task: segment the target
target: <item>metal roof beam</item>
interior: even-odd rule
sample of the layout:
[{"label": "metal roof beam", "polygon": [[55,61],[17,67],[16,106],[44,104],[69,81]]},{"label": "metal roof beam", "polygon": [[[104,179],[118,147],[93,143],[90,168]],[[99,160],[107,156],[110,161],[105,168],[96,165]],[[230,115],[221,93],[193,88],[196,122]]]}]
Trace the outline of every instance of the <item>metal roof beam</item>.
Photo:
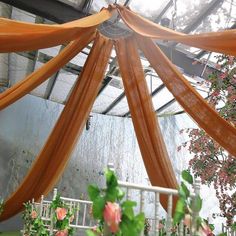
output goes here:
[{"label": "metal roof beam", "polygon": [[81,18],[86,16],[87,15],[80,10],[79,10],[63,2],[56,0],[39,0],[41,1],[33,0],[0,0],[0,1],[11,5],[22,10],[29,12],[55,22],[59,23],[63,23]]},{"label": "metal roof beam", "polygon": [[112,75],[116,70],[116,66],[113,66],[110,70],[106,75],[103,81],[100,89],[97,96],[99,96],[104,90],[108,85],[112,79],[113,78],[109,75]]},{"label": "metal roof beam", "polygon": [[154,21],[157,23],[159,23],[162,18],[167,11],[172,5],[173,4],[173,0],[171,0],[166,4],[167,5],[163,7],[165,8],[163,8],[158,16]]},{"label": "metal roof beam", "polygon": [[156,110],[155,113],[159,114],[161,112],[167,108],[171,105],[176,101],[174,97],[173,99],[168,102]]},{"label": "metal roof beam", "polygon": [[[38,1],[26,0],[0,0],[0,1],[5,2],[21,9],[40,16],[50,20],[52,20],[58,23],[68,22],[68,21],[80,18],[86,16],[82,11],[75,8],[71,6],[57,0],[42,0]],[[173,63],[180,67],[184,69],[185,73],[191,75],[200,76],[202,71],[203,71],[204,65],[199,64],[194,66],[191,65],[195,60],[186,56],[187,55],[175,49],[173,49],[173,53],[172,57],[173,59]],[[164,53],[170,58],[170,50],[169,46],[162,45],[160,46]],[[212,70],[212,68],[208,68],[208,70]]]},{"label": "metal roof beam", "polygon": [[[187,34],[196,29],[202,22],[215,8],[219,7],[220,3],[221,3],[225,0],[213,0],[199,13],[198,17],[194,18],[182,31],[182,32]],[[172,46],[174,48],[178,43],[174,43],[169,46]]]},{"label": "metal roof beam", "polygon": [[113,107],[115,107],[125,96],[125,92],[122,92],[108,107],[101,113],[103,114],[107,114],[111,109],[112,111]]},{"label": "metal roof beam", "polygon": [[[159,45],[159,46],[161,49],[172,62],[174,64],[179,67],[183,69],[185,74],[187,74],[191,76],[196,76],[201,77],[201,74],[204,69],[205,65],[204,63],[198,63],[193,65],[193,64],[196,60],[195,59],[190,57],[184,53],[179,51],[175,49],[172,50],[172,54],[171,52],[171,48],[162,44],[163,45]],[[202,74],[202,78],[207,78],[209,73],[215,71],[215,68],[211,68],[208,64],[207,69],[203,75]]]},{"label": "metal roof beam", "polygon": [[204,18],[206,18],[211,12],[222,4],[224,0],[212,0],[208,5],[201,10],[197,18],[193,19],[190,23],[190,24],[187,25],[183,31],[183,33],[189,33],[195,29],[200,25]]}]

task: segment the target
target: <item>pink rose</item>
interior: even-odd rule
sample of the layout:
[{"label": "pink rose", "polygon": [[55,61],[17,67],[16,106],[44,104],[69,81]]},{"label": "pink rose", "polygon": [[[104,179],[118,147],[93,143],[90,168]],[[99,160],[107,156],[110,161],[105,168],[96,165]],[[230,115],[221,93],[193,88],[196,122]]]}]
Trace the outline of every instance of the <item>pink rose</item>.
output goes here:
[{"label": "pink rose", "polygon": [[66,229],[59,231],[56,232],[55,236],[67,236],[68,234],[68,230]]},{"label": "pink rose", "polygon": [[57,219],[59,220],[63,220],[66,216],[67,212],[67,209],[63,208],[59,208],[59,206],[56,210]]},{"label": "pink rose", "polygon": [[37,217],[37,213],[34,209],[31,213],[31,217],[32,219],[36,219]]},{"label": "pink rose", "polygon": [[119,229],[119,224],[121,221],[121,210],[118,204],[117,203],[107,202],[107,205],[106,203],[105,208],[103,214],[104,219],[107,224],[109,228],[112,233],[116,233]]}]

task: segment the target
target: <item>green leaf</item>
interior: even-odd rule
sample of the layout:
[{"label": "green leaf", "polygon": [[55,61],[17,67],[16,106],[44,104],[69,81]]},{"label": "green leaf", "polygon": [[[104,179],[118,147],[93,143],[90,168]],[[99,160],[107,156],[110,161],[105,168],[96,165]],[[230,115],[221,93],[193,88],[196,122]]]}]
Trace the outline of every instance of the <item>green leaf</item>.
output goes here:
[{"label": "green leaf", "polygon": [[95,219],[98,219],[102,220],[103,216],[103,212],[105,205],[105,199],[102,197],[98,196],[93,202],[93,215]]},{"label": "green leaf", "polygon": [[174,216],[174,220],[173,218],[174,225],[178,224],[184,217],[185,214],[186,204],[185,200],[181,198],[179,198],[177,202],[175,211]]},{"label": "green leaf", "polygon": [[193,184],[193,178],[189,171],[185,170],[183,171],[182,172],[182,178],[190,184]]},{"label": "green leaf", "polygon": [[112,171],[108,169],[105,171],[106,181],[106,183],[108,188],[111,187],[116,187],[118,186],[118,182],[116,177],[113,171]]},{"label": "green leaf", "polygon": [[86,233],[87,236],[97,236],[93,231],[89,230],[87,230]]},{"label": "green leaf", "polygon": [[145,221],[145,217],[144,213],[139,213],[141,214],[136,215],[134,220],[137,230],[137,231],[141,232],[144,228]]},{"label": "green leaf", "polygon": [[115,202],[118,196],[118,192],[117,187],[112,187],[111,185],[108,189],[107,187],[106,193],[106,197],[105,195],[106,201],[112,202]]},{"label": "green leaf", "polygon": [[202,219],[199,215],[196,220],[196,225],[198,230],[202,224]]},{"label": "green leaf", "polygon": [[181,184],[178,191],[180,198],[182,198],[186,200],[187,200],[190,195],[190,192],[187,187],[184,183],[185,182],[181,182]]},{"label": "green leaf", "polygon": [[174,213],[173,224],[176,225],[179,223],[180,223],[180,221],[184,218],[185,214],[181,212],[176,212]]},{"label": "green leaf", "polygon": [[215,227],[214,224],[209,224],[209,229],[210,227],[211,231],[214,231]]},{"label": "green leaf", "polygon": [[129,236],[134,236],[138,235],[137,233],[136,226],[133,221],[127,220],[129,219],[125,219],[123,220],[122,218],[122,221],[120,225],[121,231],[122,231],[122,235]]},{"label": "green leaf", "polygon": [[122,188],[117,187],[118,192],[117,197],[117,199],[121,201],[123,198],[125,194],[125,192],[120,189]]},{"label": "green leaf", "polygon": [[190,192],[187,187],[184,183],[185,182],[181,182],[181,187],[180,188],[183,193],[184,193],[186,199],[187,198],[190,196]]},{"label": "green leaf", "polygon": [[137,203],[133,201],[127,200],[128,201],[124,201],[121,206],[124,208],[130,207],[134,207],[137,206]]},{"label": "green leaf", "polygon": [[88,189],[88,193],[89,197],[91,200],[92,201],[93,201],[99,196],[100,192],[99,188],[97,186],[93,185],[89,185]]},{"label": "green leaf", "polygon": [[231,227],[232,229],[232,230],[236,231],[236,222],[234,222]]},{"label": "green leaf", "polygon": [[131,220],[134,218],[134,214],[133,207],[136,206],[136,202],[131,201],[127,200],[128,201],[123,202],[121,206],[122,208],[122,214],[126,216]]}]

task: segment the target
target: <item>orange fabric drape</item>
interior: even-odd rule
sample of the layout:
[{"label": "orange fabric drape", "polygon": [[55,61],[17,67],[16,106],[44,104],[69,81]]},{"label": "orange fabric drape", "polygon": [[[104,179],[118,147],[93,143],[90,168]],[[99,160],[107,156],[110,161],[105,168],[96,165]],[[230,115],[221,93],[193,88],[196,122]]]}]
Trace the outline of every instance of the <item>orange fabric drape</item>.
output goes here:
[{"label": "orange fabric drape", "polygon": [[236,30],[227,30],[222,32],[204,33],[192,35],[188,35],[181,33],[175,31],[161,26],[150,21],[142,17],[122,6],[118,6],[119,13],[123,20],[127,25],[131,29],[138,34],[143,36],[157,39],[172,40],[181,43],[187,44],[187,45],[211,51],[222,53],[229,55],[236,55]]},{"label": "orange fabric drape", "polygon": [[65,48],[55,57],[45,64],[40,68],[31,74],[21,81],[17,83],[2,93],[0,95],[0,111],[6,107],[14,102],[31,91],[42,83],[55,73],[75,56],[94,39],[95,33],[93,29],[89,30],[78,39],[72,42]]},{"label": "orange fabric drape", "polygon": [[36,200],[40,198],[41,194],[47,194],[51,189],[61,175],[68,161],[74,145],[82,131],[101,84],[112,47],[112,42],[102,36],[98,35],[95,41],[89,56],[86,62],[83,70],[77,82],[61,115],[42,150],[33,165],[29,172],[19,187],[10,197],[6,202],[4,207],[4,211],[0,218],[0,220],[5,220],[19,212],[23,207],[23,203],[28,201],[33,198]]},{"label": "orange fabric drape", "polygon": [[214,109],[210,107],[204,99],[194,90],[189,83],[178,70],[169,60],[162,52],[156,44],[150,39],[146,38],[142,36],[136,35],[139,47],[142,51],[163,82],[179,103],[190,116],[197,122],[199,126],[203,129],[216,141],[224,148],[230,153],[234,156],[236,156],[236,129],[221,117],[219,115]]},{"label": "orange fabric drape", "polygon": [[[131,38],[116,40],[116,52],[123,82],[128,103],[137,138],[143,159],[148,175],[152,185],[170,188],[177,188],[177,183],[173,169],[162,136],[160,128],[157,122],[151,99],[145,79],[144,74],[135,41]],[[167,198],[162,198],[161,202],[164,207],[167,207]]]},{"label": "orange fabric drape", "polygon": [[66,43],[71,41],[77,38],[81,35],[87,32],[89,28],[94,28],[101,23],[109,19],[112,15],[113,10],[111,8],[107,9],[104,9],[100,12],[96,14],[77,20],[67,23],[59,25],[33,24],[20,22],[8,19],[0,18],[0,53],[6,52],[27,51],[50,47]]}]

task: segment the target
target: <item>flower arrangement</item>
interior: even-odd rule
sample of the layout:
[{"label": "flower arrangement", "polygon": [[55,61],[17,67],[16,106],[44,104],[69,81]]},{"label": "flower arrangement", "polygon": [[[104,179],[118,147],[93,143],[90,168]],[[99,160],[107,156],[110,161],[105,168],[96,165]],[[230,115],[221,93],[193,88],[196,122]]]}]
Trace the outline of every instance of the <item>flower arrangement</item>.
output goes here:
[{"label": "flower arrangement", "polygon": [[[227,225],[233,225],[233,219],[236,214],[236,194],[235,190],[236,184],[236,158],[228,153],[216,142],[202,130],[198,128],[185,130],[189,137],[189,141],[182,144],[178,149],[179,150],[183,147],[188,146],[189,152],[193,154],[193,158],[189,161],[190,168],[196,177],[200,177],[202,184],[213,185],[215,189],[217,198],[218,198],[221,212],[221,215],[227,219]],[[208,103],[217,110],[221,117],[228,121],[232,126],[236,127],[236,57],[224,55],[221,55],[217,57],[216,71],[210,74],[207,81],[205,82],[210,89],[208,97]],[[180,133],[185,132],[182,129]]]},{"label": "flower arrangement", "polygon": [[[70,226],[70,224],[74,220],[73,218],[73,214],[75,210],[76,209],[71,209],[61,200],[59,195],[57,195],[50,205],[50,211],[53,211],[53,229],[56,230],[54,235],[57,236],[69,236],[73,235],[73,230]],[[39,216],[38,211],[33,203],[28,202],[24,204],[25,208],[25,210],[23,214],[23,219],[25,223],[24,226],[24,235],[31,236],[39,235],[42,236],[49,236],[50,231],[46,225],[44,220]]]},{"label": "flower arrangement", "polygon": [[54,212],[53,217],[54,229],[56,229],[56,231],[55,236],[68,236],[73,235],[73,228],[70,227],[70,223],[72,223],[74,219],[74,213],[75,209],[70,210],[69,206],[62,201],[60,197],[60,195],[57,195],[55,199],[52,202],[50,206],[51,210]]},{"label": "flower arrangement", "polygon": [[23,217],[22,217],[25,223],[24,224],[24,236],[34,236],[36,235],[49,236],[49,232],[45,226],[43,220],[39,217],[36,209],[33,203],[28,202],[24,204],[25,209],[23,213]]},{"label": "flower arrangement", "polygon": [[133,208],[136,206],[136,202],[130,201],[123,201],[124,193],[118,186],[118,182],[114,172],[108,169],[105,173],[106,179],[106,189],[100,189],[94,185],[90,185],[88,188],[88,193],[90,198],[93,203],[93,207],[92,211],[93,217],[99,221],[99,225],[95,228],[86,232],[88,236],[99,236],[97,235],[110,236],[112,235],[117,236],[139,236],[144,228],[145,218],[143,212],[135,216]]}]

